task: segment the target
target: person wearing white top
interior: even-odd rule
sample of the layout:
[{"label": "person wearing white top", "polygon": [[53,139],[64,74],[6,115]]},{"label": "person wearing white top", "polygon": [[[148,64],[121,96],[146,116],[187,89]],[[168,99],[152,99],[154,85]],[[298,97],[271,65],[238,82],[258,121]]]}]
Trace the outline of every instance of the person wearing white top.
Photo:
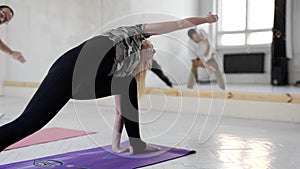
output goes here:
[{"label": "person wearing white top", "polygon": [[[8,6],[4,5],[0,5],[0,25],[9,23],[13,17],[14,16],[14,12],[12,8]],[[24,57],[21,52],[17,51],[15,51],[10,48],[0,39],[0,50],[8,55],[12,56],[15,59],[22,63],[25,63],[26,61]],[[4,112],[0,112],[0,118],[1,118],[5,115]]]},{"label": "person wearing white top", "polygon": [[188,32],[189,40],[188,44],[190,48],[188,54],[192,62],[192,64],[191,73],[190,73],[187,87],[191,89],[193,88],[195,83],[195,79],[197,79],[197,68],[200,67],[207,69],[207,71],[211,73],[214,72],[218,84],[221,89],[225,90],[225,83],[224,76],[222,72],[221,65],[218,61],[217,58],[217,53],[212,47],[208,38],[208,36],[204,30],[200,29],[196,30],[197,29],[190,29]]}]

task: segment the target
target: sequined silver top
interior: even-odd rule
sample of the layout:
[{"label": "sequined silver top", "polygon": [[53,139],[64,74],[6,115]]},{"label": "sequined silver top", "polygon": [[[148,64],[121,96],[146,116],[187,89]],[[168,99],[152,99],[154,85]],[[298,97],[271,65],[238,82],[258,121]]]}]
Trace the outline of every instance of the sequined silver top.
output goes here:
[{"label": "sequined silver top", "polygon": [[108,36],[114,43],[116,51],[116,55],[114,64],[111,71],[109,75],[112,75],[120,77],[128,76],[132,74],[140,61],[140,51],[143,39],[144,40],[150,37],[150,35],[144,32],[144,28],[145,24],[138,24],[140,25],[120,27],[115,29],[113,29],[108,31],[103,34],[104,36]]}]

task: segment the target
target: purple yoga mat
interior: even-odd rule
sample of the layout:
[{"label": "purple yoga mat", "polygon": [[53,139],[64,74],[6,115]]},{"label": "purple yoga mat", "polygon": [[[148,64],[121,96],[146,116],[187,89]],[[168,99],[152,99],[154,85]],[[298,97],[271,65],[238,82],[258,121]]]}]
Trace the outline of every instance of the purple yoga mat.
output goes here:
[{"label": "purple yoga mat", "polygon": [[[120,154],[115,154],[111,152],[110,144],[109,146],[77,151],[68,153],[51,156],[20,162],[4,165],[0,166],[1,169],[40,169],[44,168],[67,169],[127,169],[138,168],[147,166],[178,158],[191,154],[196,153],[193,151],[175,148],[171,148],[163,146],[157,146],[161,148],[161,151],[157,152],[148,153],[135,155],[130,155],[128,152]],[[124,142],[123,145],[128,145],[128,142]]]}]

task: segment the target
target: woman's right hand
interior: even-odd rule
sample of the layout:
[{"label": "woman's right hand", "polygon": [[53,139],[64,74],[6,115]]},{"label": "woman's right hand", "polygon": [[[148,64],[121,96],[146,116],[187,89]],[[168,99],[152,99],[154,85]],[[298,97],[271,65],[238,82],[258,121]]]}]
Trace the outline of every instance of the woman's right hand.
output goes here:
[{"label": "woman's right hand", "polygon": [[209,13],[206,18],[208,23],[213,23],[217,21],[218,21],[218,15],[214,15],[209,12]]}]

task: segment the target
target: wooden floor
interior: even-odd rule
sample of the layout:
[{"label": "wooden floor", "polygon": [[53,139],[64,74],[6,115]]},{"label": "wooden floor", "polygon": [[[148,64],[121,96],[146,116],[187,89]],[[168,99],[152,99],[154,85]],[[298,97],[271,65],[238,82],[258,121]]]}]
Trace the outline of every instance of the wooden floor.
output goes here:
[{"label": "wooden floor", "polygon": [[[300,124],[292,123],[286,123],[258,120],[249,120],[224,117],[223,118],[216,132],[212,135],[210,128],[210,124],[205,124],[206,118],[192,113],[186,113],[183,111],[179,114],[170,111],[144,110],[141,113],[142,128],[141,129],[143,137],[147,142],[164,145],[196,150],[196,154],[145,168],[150,169],[218,169],[222,168],[227,169],[254,168],[262,169],[271,168],[277,169],[300,168],[300,148],[298,145],[300,141]],[[40,157],[78,150],[107,145],[111,143],[111,134],[114,115],[114,107],[100,104],[94,101],[70,101],[64,108],[46,127],[61,127],[93,131],[99,132],[94,135],[75,138],[13,150],[0,153],[0,164],[5,164]],[[14,119],[23,109],[29,98],[1,97],[0,100],[1,109],[7,114],[0,121],[0,125],[4,124]],[[213,136],[206,142],[201,144],[209,135]],[[123,140],[128,139],[124,133]],[[201,130],[205,125],[207,130]]]}]

